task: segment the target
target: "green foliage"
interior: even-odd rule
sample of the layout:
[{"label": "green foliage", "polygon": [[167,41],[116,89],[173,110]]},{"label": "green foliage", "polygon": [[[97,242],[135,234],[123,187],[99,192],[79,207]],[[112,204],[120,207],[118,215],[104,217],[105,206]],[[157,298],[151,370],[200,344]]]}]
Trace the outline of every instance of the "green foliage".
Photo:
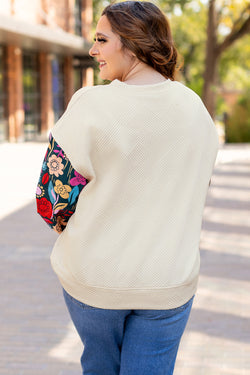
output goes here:
[{"label": "green foliage", "polygon": [[245,92],[245,94],[240,97],[237,103],[234,107],[231,114],[228,119],[226,123],[226,142],[250,142],[250,103],[249,99],[250,95],[250,89]]},{"label": "green foliage", "polygon": [[195,92],[201,97],[202,93],[203,83],[204,85],[204,80],[202,76],[200,75],[199,77],[198,75],[190,82],[186,83],[187,86]]},{"label": "green foliage", "polygon": [[196,1],[195,3],[187,4],[184,11],[175,11],[173,14],[169,15],[169,19],[174,40],[179,53],[183,60],[183,66],[181,70],[183,78],[186,84],[193,89],[198,90],[200,94],[203,83],[204,57],[205,53],[206,33],[206,27],[207,7],[200,1]]},{"label": "green foliage", "polygon": [[155,0],[157,1],[152,0],[152,2],[159,6],[163,12],[167,13],[168,14],[173,12],[177,10],[175,9],[180,9],[182,12],[185,8],[192,0]]},{"label": "green foliage", "polygon": [[249,16],[249,0],[215,0],[217,22],[218,26],[217,31],[217,41],[222,42],[228,34],[232,31],[237,32]]},{"label": "green foliage", "polygon": [[222,54],[219,66],[219,73],[220,81],[229,88],[233,88],[239,90],[245,89],[246,87],[250,87],[250,78],[249,74],[250,68],[250,35],[246,35],[245,37],[238,40],[228,49]]},{"label": "green foliage", "polygon": [[109,4],[104,4],[107,3],[102,0],[93,0],[93,29],[95,29],[97,23],[99,18],[100,18],[101,13],[105,6]]}]

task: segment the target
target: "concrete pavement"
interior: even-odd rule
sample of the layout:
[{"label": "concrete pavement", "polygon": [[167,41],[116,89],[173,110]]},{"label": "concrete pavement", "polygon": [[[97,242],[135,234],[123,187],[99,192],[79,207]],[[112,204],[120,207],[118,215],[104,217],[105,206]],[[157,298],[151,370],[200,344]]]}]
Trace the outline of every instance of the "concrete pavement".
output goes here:
[{"label": "concrete pavement", "polygon": [[[27,143],[23,144],[0,144],[0,175],[1,182],[0,205],[0,271],[1,279],[0,318],[1,328],[0,351],[0,375],[81,375],[79,360],[81,353],[81,345],[64,305],[60,286],[50,267],[49,258],[50,252],[57,235],[46,226],[35,212],[34,193],[43,157],[47,145],[40,143]],[[205,208],[201,241],[201,272],[198,290],[189,322],[181,343],[174,375],[250,375],[250,214],[250,145],[227,145],[220,150],[208,195]]]}]

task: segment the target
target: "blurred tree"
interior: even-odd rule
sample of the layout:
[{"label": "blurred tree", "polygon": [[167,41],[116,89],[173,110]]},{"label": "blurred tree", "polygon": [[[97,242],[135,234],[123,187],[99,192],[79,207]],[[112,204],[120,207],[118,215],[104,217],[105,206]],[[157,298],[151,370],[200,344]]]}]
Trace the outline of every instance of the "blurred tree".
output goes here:
[{"label": "blurred tree", "polygon": [[[207,3],[202,0],[197,0],[187,4],[183,10],[177,4],[173,11],[168,14],[175,42],[181,58],[184,63],[181,69],[181,75],[180,79],[184,80],[185,84],[195,91],[201,96],[204,83],[204,72],[207,34],[206,30],[207,18]],[[227,49],[223,53],[218,61],[217,75],[216,80],[216,88],[221,87],[228,89],[243,91],[250,86],[249,71],[250,73],[250,34],[244,37],[239,39]],[[216,112],[219,111],[220,118],[227,109],[223,103],[222,98],[217,98],[221,101],[216,100]],[[220,28],[218,32],[218,38],[222,40],[228,30]],[[213,94],[217,97],[214,90]]]},{"label": "blurred tree", "polygon": [[248,88],[250,89],[250,34],[236,41],[236,43],[230,48],[225,51],[221,57],[218,68],[218,73],[223,86],[229,89],[234,89],[244,91]]},{"label": "blurred tree", "polygon": [[250,103],[249,99],[250,93],[250,88],[246,91],[240,96],[236,104],[232,109],[231,116],[227,119],[226,124],[226,142],[250,142]]},{"label": "blurred tree", "polygon": [[175,7],[174,11],[169,14],[168,15],[175,43],[179,53],[179,65],[182,65],[180,71],[181,75],[180,79],[184,80],[185,84],[191,88],[200,95],[202,94],[205,47],[206,39],[206,23],[207,7],[200,1],[196,1],[197,2],[188,5],[182,13],[181,7]]},{"label": "blurred tree", "polygon": [[111,3],[116,1],[102,0],[93,0],[93,27],[95,28],[98,21],[104,8]]},{"label": "blurred tree", "polygon": [[218,63],[222,55],[234,42],[250,32],[250,5],[248,0],[209,0],[208,5],[207,39],[206,47],[205,70],[204,74],[203,99],[212,117],[214,117],[215,109],[215,91],[218,68]]}]

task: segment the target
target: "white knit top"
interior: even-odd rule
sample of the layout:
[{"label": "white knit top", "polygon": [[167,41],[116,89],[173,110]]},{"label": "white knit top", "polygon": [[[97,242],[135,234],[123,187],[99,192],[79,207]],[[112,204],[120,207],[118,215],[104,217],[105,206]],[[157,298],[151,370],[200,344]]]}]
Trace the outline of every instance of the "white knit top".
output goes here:
[{"label": "white knit top", "polygon": [[158,84],[144,85],[129,85],[116,79],[108,85],[81,88],[75,93],[66,111],[52,130],[52,135],[64,151],[75,169],[90,181],[80,194],[76,210],[65,229],[56,241],[51,257],[52,266],[66,291],[81,302],[97,307],[111,309],[166,309],[178,307],[188,301],[196,291],[200,263],[199,246],[202,217],[208,187],[218,149],[218,138],[215,126],[198,95],[177,81],[167,80]]}]

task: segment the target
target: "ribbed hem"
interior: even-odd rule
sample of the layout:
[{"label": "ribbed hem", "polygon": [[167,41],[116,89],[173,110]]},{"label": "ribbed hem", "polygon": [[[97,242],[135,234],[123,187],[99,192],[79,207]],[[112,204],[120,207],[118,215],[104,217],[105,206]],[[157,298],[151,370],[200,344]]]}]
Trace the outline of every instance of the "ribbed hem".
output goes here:
[{"label": "ribbed hem", "polygon": [[183,305],[192,298],[196,291],[198,282],[198,275],[193,279],[187,283],[173,287],[159,288],[136,289],[134,288],[106,288],[96,287],[80,284],[75,280],[71,280],[64,278],[59,268],[55,263],[52,263],[52,267],[57,275],[62,286],[72,297],[88,305],[99,308],[108,309],[143,309],[162,310],[176,308]]}]

